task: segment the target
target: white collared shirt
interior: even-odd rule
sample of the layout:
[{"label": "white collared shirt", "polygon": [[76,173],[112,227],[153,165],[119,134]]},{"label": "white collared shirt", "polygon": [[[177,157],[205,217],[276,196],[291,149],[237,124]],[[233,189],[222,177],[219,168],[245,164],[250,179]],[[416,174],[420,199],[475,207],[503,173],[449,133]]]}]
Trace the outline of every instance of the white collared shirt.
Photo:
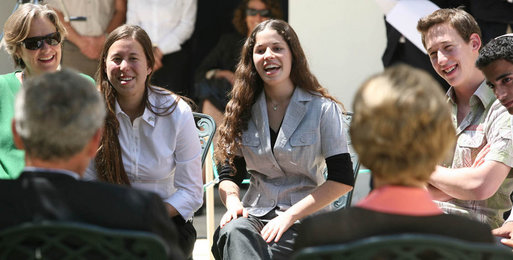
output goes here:
[{"label": "white collared shirt", "polygon": [[153,44],[159,47],[163,54],[169,54],[180,50],[183,43],[190,38],[193,32],[196,18],[197,0],[146,0],[144,1],[128,1],[127,6],[126,24],[138,25],[144,29],[150,37]]},{"label": "white collared shirt", "polygon": [[[135,119],[132,124],[129,117],[124,113],[116,102],[115,112],[120,125],[118,137],[122,151],[123,165],[133,187],[158,193],[164,201],[174,206],[184,219],[190,219],[203,202],[203,188],[201,170],[201,149],[197,130],[190,107],[185,101],[180,100],[177,107],[169,116],[157,116],[146,108],[142,116]],[[160,107],[164,104],[171,104],[177,96],[171,95],[159,95],[149,90],[149,97],[150,103]],[[96,173],[93,161],[85,173],[85,179],[96,179]]]}]

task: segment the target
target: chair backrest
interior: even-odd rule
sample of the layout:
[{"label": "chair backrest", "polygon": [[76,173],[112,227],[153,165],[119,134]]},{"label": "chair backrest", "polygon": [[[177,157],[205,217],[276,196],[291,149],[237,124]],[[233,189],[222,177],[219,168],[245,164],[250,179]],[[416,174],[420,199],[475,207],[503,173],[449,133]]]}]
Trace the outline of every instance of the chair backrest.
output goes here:
[{"label": "chair backrest", "polygon": [[202,168],[204,164],[207,154],[212,143],[213,137],[216,131],[216,125],[214,120],[210,115],[194,112],[193,113],[195,122],[198,129],[198,133],[201,145],[202,153],[201,162]]},{"label": "chair backrest", "polygon": [[[346,136],[347,143],[353,166],[354,178],[356,182],[357,177],[360,170],[360,165],[358,156],[353,147],[349,133],[349,129],[352,118],[353,112],[344,112],[346,113],[342,116],[344,125],[344,129]],[[337,199],[332,204],[335,209],[339,209],[347,207],[351,205],[354,188],[351,191]]]},{"label": "chair backrest", "polygon": [[428,260],[437,259],[465,260],[500,259],[513,259],[513,253],[508,249],[494,244],[476,243],[461,240],[449,237],[425,234],[397,234],[399,235],[376,236],[344,244],[320,246],[305,248],[299,251],[295,254],[293,259],[300,260],[312,260],[321,259],[325,260],[334,259],[357,260],[371,260],[406,259],[411,260],[424,259]]},{"label": "chair backrest", "polygon": [[115,230],[83,223],[50,221],[38,223],[26,223],[0,231],[0,259],[72,259],[76,260],[85,259],[168,259],[169,249],[163,240],[156,235],[148,232],[125,230]]}]

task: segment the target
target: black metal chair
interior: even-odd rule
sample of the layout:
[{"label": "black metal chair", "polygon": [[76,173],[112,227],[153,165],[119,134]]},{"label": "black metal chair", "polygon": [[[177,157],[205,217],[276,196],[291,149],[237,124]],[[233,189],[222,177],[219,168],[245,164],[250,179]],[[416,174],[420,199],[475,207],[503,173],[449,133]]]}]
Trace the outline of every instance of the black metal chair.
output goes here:
[{"label": "black metal chair", "polygon": [[71,259],[75,260],[102,259],[168,259],[169,249],[163,240],[156,235],[148,232],[127,230],[116,230],[83,223],[73,222],[46,221],[39,223],[26,223],[2,230],[0,234],[0,259],[15,259],[20,260],[27,259]]},{"label": "black metal chair", "polygon": [[198,129],[198,133],[201,145],[202,153],[201,162],[202,168],[205,163],[205,160],[212,144],[213,137],[216,131],[216,125],[214,120],[210,115],[194,112],[193,113],[195,122]]},{"label": "black metal chair", "polygon": [[396,235],[376,236],[344,244],[318,246],[305,248],[299,251],[294,255],[293,259],[298,260],[328,260],[333,259],[356,260],[415,260],[419,259],[426,260],[448,259],[455,260],[500,260],[513,259],[513,253],[508,249],[494,244],[476,243],[461,240],[449,237],[426,234],[400,234]]}]

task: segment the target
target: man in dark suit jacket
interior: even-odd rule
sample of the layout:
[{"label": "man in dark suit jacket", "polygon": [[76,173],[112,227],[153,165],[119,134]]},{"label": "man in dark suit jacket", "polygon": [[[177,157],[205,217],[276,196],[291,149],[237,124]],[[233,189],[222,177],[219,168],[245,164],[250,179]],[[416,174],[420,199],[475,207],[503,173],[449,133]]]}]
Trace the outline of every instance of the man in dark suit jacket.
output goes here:
[{"label": "man in dark suit jacket", "polygon": [[157,194],[105,183],[79,181],[89,163],[96,153],[102,134],[102,127],[105,116],[105,107],[103,99],[90,80],[70,70],[64,70],[59,72],[46,74],[25,81],[16,99],[14,117],[12,127],[16,146],[25,150],[26,168],[17,180],[0,180],[0,229],[27,222],[46,220],[57,220],[82,222],[110,228],[146,231],[159,235],[168,245],[173,259],[183,259],[181,250],[177,248],[177,235],[174,225],[170,220],[160,198]]}]

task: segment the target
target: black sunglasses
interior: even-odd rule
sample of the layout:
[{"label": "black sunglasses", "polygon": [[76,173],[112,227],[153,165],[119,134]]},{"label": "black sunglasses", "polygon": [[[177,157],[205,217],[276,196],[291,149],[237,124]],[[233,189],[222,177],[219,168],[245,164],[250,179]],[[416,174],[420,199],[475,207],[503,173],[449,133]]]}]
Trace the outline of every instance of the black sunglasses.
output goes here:
[{"label": "black sunglasses", "polygon": [[32,50],[36,50],[42,48],[45,42],[49,45],[53,46],[58,45],[61,41],[61,37],[59,32],[55,32],[44,36],[40,36],[27,38],[20,43],[27,49]]},{"label": "black sunglasses", "polygon": [[264,9],[260,10],[249,8],[247,9],[246,10],[246,15],[249,16],[256,16],[258,14],[263,17],[270,17],[271,15],[271,13],[269,9]]}]

